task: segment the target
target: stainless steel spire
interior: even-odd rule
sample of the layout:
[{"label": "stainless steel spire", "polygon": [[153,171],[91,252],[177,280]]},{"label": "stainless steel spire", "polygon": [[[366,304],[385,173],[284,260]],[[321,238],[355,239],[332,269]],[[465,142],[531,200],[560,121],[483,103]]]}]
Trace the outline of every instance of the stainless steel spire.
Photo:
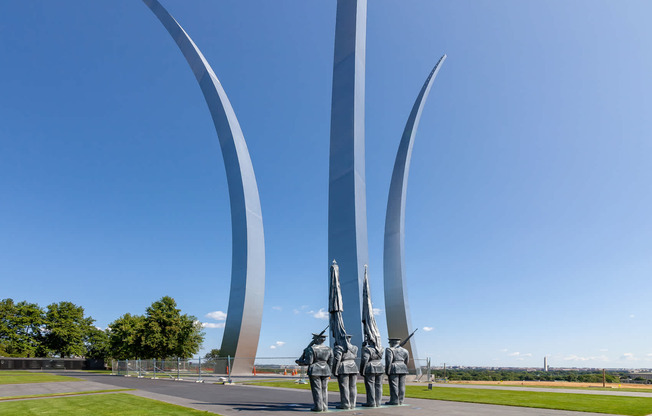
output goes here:
[{"label": "stainless steel spire", "polygon": [[251,373],[257,350],[261,326],[265,279],[265,254],[262,215],[256,179],[246,143],[235,113],[223,88],[210,65],[193,41],[178,23],[157,0],[143,0],[160,21],[177,44],[195,75],[210,111],[219,140],[227,176],[231,210],[232,232],[232,264],[230,296],[224,334],[220,351],[222,355],[229,355],[234,359],[230,373]]},{"label": "stainless steel spire", "polygon": [[[413,145],[424,104],[441,65],[446,58],[444,54],[434,67],[427,78],[415,102],[406,124],[400,143],[396,158],[390,186],[386,216],[384,240],[384,286],[386,317],[389,337],[405,339],[412,331],[405,273],[405,209],[408,175]],[[416,347],[413,338],[404,345],[412,358],[409,365],[414,366],[414,360],[418,358]]]},{"label": "stainless steel spire", "polygon": [[329,175],[328,246],[328,262],[335,258],[339,265],[343,301],[347,308],[343,313],[344,325],[353,337],[351,342],[355,345],[360,345],[362,341],[361,308],[361,295],[364,270],[363,266],[368,263],[364,133],[365,68],[366,26],[367,0],[337,0],[337,7],[333,75]]}]

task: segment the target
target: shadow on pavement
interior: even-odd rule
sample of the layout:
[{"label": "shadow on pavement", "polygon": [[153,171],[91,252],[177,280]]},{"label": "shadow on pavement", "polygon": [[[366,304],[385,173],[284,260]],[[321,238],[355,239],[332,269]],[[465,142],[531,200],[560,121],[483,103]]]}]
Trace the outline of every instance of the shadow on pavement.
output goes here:
[{"label": "shadow on pavement", "polygon": [[214,403],[197,402],[193,404],[206,405],[232,406],[233,410],[242,411],[267,411],[271,412],[280,411],[305,411],[310,410],[311,404],[284,404],[262,403],[249,403],[245,404],[239,403],[226,403],[224,402]]}]

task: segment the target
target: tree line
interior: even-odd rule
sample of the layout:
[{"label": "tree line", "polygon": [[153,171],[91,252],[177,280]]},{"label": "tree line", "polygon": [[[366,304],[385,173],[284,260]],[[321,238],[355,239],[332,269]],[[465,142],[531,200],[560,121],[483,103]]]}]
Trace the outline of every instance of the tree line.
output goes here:
[{"label": "tree line", "polygon": [[[500,381],[563,381],[574,382],[601,383],[603,380],[601,371],[589,370],[568,371],[564,370],[537,371],[517,370],[501,369],[495,370],[474,368],[472,369],[447,369],[445,373],[443,369],[433,370],[433,375],[437,378],[445,378],[452,381],[457,380]],[[611,371],[606,373],[606,383],[616,383],[620,382],[621,373]]]},{"label": "tree line", "polygon": [[163,358],[174,357],[188,358],[199,351],[204,338],[200,323],[194,316],[182,314],[173,298],[166,296],[148,306],[144,315],[124,314],[113,322],[104,330],[95,327],[93,318],[85,315],[83,307],[64,301],[51,304],[44,308],[26,301],[16,302],[11,298],[0,300],[0,356],[17,357],[81,357],[97,359]]}]

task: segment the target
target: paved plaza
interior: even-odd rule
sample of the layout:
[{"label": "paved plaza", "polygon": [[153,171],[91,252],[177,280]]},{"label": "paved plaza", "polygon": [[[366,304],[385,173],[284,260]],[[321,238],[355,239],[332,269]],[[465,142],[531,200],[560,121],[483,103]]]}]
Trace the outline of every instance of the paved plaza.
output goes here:
[{"label": "paved plaza", "polygon": [[[0,397],[37,394],[45,394],[127,388],[137,390],[126,393],[227,416],[253,416],[267,413],[274,416],[295,416],[300,413],[313,414],[308,410],[313,405],[310,390],[288,389],[256,386],[197,383],[183,381],[140,379],[133,377],[114,376],[103,374],[77,373],[67,372],[59,374],[82,378],[83,382],[65,382],[6,385],[0,386]],[[419,416],[431,415],[456,416],[597,416],[602,414],[479,404],[420,399],[406,399],[407,405],[399,407],[384,407],[371,409],[359,407],[353,410],[336,410],[335,406],[339,401],[339,393],[329,393],[329,412],[336,413],[367,416],[382,415],[396,415]],[[364,396],[358,395],[358,404],[365,402]],[[587,393],[583,389],[570,392]],[[592,392],[599,394],[609,394],[612,392]]]}]

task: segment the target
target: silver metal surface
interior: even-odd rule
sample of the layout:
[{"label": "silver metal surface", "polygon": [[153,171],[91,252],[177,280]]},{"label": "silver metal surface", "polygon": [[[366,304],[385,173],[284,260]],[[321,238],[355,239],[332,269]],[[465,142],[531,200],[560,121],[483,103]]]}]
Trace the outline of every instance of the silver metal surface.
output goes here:
[{"label": "silver metal surface", "polygon": [[175,41],[189,64],[199,84],[210,111],[219,141],[226,171],[230,200],[232,228],[232,266],[230,296],[223,340],[220,349],[221,353],[235,358],[230,372],[250,374],[253,367],[259,340],[264,296],[265,274],[264,234],[259,194],[252,164],[244,137],[233,109],[223,88],[211,67],[193,41],[178,23],[157,0],[143,0],[164,26]]},{"label": "silver metal surface", "polygon": [[337,0],[332,97],[329,178],[328,251],[328,262],[336,258],[340,269],[340,278],[343,300],[346,307],[343,316],[345,326],[352,336],[352,344],[360,345],[362,341],[361,300],[364,265],[368,263],[368,246],[367,237],[364,132],[366,18],[367,0]]},{"label": "silver metal surface", "polygon": [[[415,102],[406,124],[401,140],[397,154],[391,181],[386,216],[384,242],[384,283],[385,305],[388,333],[388,337],[405,339],[412,331],[405,275],[405,252],[404,248],[405,232],[405,215],[406,195],[409,169],[414,139],[426,99],[442,63],[447,57],[443,55],[428,76]],[[410,367],[414,369],[414,364],[418,357],[415,342],[412,338],[404,345],[411,355]]]}]

